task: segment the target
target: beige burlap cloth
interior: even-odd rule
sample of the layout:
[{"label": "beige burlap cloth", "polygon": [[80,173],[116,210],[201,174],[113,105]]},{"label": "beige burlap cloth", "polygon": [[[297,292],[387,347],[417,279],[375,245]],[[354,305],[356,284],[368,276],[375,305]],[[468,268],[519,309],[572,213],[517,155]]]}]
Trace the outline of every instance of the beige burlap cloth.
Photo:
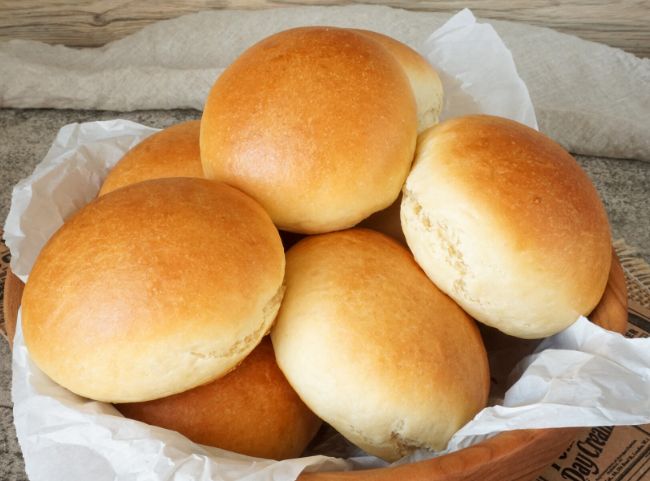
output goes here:
[{"label": "beige burlap cloth", "polygon": [[[201,109],[209,89],[217,76],[243,50],[261,38],[287,28],[303,25],[353,26],[387,33],[421,51],[428,37],[449,18],[448,14],[408,11],[379,6],[356,5],[341,7],[301,7],[256,11],[206,11],[151,25],[130,36],[97,49],[75,49],[17,40],[0,43],[0,107],[93,109],[116,110],[191,108]],[[540,129],[573,153],[605,157],[650,160],[650,59],[641,59],[623,51],[543,28],[502,21],[490,21],[512,53],[519,73],[527,85],[535,108]]]}]

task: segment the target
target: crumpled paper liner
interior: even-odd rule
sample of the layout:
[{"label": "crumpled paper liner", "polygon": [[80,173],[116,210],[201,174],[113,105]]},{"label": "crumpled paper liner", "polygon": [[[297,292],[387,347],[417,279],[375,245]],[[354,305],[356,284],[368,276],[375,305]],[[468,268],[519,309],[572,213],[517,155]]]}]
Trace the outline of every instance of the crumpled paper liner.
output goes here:
[{"label": "crumpled paper liner", "polygon": [[[76,49],[19,40],[0,42],[0,64],[4,67],[0,82],[0,107],[37,108],[64,108],[118,110],[192,108],[200,109],[214,79],[244,48],[277,31],[303,25],[328,25],[376,30],[405,42],[421,52],[426,52],[425,43],[431,32],[449,18],[448,14],[405,10],[374,5],[290,7],[253,11],[206,11],[150,25],[131,35],[100,48]],[[521,76],[528,85],[542,132],[552,137],[568,150],[577,154],[650,161],[650,59],[642,59],[620,50],[547,29],[518,23],[493,20],[492,24],[513,54]],[[475,59],[485,67],[486,78],[490,76],[491,56]],[[472,55],[476,44],[459,53],[459,58]]]}]

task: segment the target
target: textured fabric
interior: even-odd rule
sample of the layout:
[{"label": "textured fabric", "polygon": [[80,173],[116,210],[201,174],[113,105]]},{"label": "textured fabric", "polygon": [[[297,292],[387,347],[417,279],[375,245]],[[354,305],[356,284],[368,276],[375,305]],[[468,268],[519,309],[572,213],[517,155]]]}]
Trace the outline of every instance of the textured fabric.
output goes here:
[{"label": "textured fabric", "polygon": [[650,310],[650,265],[643,259],[639,257],[639,250],[626,244],[625,239],[619,239],[614,242],[614,247],[618,256],[625,275],[627,288],[628,299],[636,302],[646,309]]},{"label": "textured fabric", "polygon": [[[220,72],[242,51],[256,41],[277,31],[300,25],[328,25],[361,27],[386,33],[420,50],[431,33],[450,17],[446,14],[407,11],[385,7],[356,5],[343,7],[301,7],[259,11],[214,11],[202,12],[151,25],[132,35],[97,49],[75,49],[17,40],[0,43],[0,107],[20,107],[134,110],[143,109],[201,108],[211,85]],[[519,72],[529,89],[541,129],[572,152],[585,155],[650,160],[650,59],[640,59],[623,51],[543,28],[501,21],[490,21],[511,50]]]}]

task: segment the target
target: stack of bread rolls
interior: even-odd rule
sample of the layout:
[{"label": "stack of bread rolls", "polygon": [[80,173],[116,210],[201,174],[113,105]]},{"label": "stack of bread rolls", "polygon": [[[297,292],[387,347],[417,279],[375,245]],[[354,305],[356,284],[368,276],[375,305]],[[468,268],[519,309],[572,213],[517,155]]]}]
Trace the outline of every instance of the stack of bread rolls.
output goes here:
[{"label": "stack of bread rolls", "polygon": [[437,123],[442,106],[442,86],[436,71],[411,48],[383,35],[369,31],[310,26],[286,31],[265,39],[248,49],[218,78],[207,99],[201,120],[175,125],[148,138],[128,152],[107,176],[97,198],[66,221],[42,250],[27,283],[22,303],[24,339],[34,362],[55,381],[80,396],[112,403],[127,417],[176,430],[195,441],[253,456],[280,459],[300,456],[324,420],[368,453],[393,461],[417,449],[442,450],[452,435],[486,405],[490,381],[486,352],[475,319],[518,337],[535,338],[557,333],[596,305],[603,293],[610,266],[611,244],[605,210],[592,184],[570,155],[544,135],[508,119],[476,115]]}]

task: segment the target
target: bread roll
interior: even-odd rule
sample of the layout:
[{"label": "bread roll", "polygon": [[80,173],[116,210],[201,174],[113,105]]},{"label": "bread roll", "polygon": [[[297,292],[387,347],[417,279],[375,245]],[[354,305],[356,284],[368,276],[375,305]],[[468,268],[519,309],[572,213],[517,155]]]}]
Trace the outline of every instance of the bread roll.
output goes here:
[{"label": "bread roll", "polygon": [[271,342],[267,336],[237,368],[218,380],[175,395],[147,402],[116,405],[117,409],[127,417],[179,432],[195,442],[261,458],[284,459],[300,456],[319,428],[321,422],[300,399],[277,366]]},{"label": "bread roll", "polygon": [[202,179],[173,178],[147,181],[122,188],[98,198],[83,208],[66,222],[47,243],[38,257],[25,288],[22,303],[25,342],[33,360],[52,379],[76,394],[101,401],[116,402],[144,401],[178,393],[222,376],[240,362],[259,342],[270,327],[279,306],[283,291],[284,255],[278,232],[261,206],[240,191],[226,185]]},{"label": "bread roll", "polygon": [[173,177],[203,177],[199,148],[199,141],[200,121],[196,120],[174,125],[150,136],[145,139],[126,153],[109,173],[102,186],[98,195],[100,196],[124,186],[150,179]]},{"label": "bread roll", "polygon": [[430,282],[406,249],[384,235],[366,229],[354,229],[345,231],[309,237],[299,242],[287,253],[286,294],[271,334],[278,364],[290,383],[310,408],[347,438],[369,453],[392,461],[420,447],[438,450],[444,448],[451,435],[474,416],[486,403],[489,386],[487,357],[476,325],[457,305]]},{"label": "bread roll", "polygon": [[[408,78],[416,100],[418,120],[418,132],[422,132],[437,123],[443,106],[443,88],[438,74],[426,60],[414,50],[402,43],[388,36],[375,32],[365,30],[353,29],[353,31],[366,36],[378,42],[388,50],[400,64]],[[358,226],[368,228],[385,234],[406,245],[406,241],[401,226],[400,215],[401,195],[390,206],[373,214],[358,224]]]},{"label": "bread roll", "polygon": [[467,116],[441,123],[421,136],[414,166],[404,187],[401,214],[403,231],[416,260],[438,287],[453,298],[474,318],[511,335],[526,338],[539,338],[558,332],[592,310],[603,294],[611,262],[611,242],[606,212],[592,183],[573,158],[558,145],[541,133],[513,121],[492,116]]},{"label": "bread roll", "polygon": [[385,48],[367,37],[345,29],[318,27],[308,27],[285,31],[263,40],[246,51],[220,76],[209,94],[202,117],[200,141],[203,166],[206,177],[223,181],[249,194],[263,205],[279,228],[298,233],[318,233],[350,227],[369,215],[390,205],[397,197],[410,167],[414,153],[417,131],[416,105],[407,77],[399,64]]},{"label": "bread roll", "polygon": [[351,30],[368,37],[379,43],[387,49],[400,64],[407,76],[414,95],[417,107],[418,127],[419,133],[436,124],[443,106],[443,90],[441,81],[435,69],[419,54],[408,46],[388,36],[372,31],[356,29]]}]

